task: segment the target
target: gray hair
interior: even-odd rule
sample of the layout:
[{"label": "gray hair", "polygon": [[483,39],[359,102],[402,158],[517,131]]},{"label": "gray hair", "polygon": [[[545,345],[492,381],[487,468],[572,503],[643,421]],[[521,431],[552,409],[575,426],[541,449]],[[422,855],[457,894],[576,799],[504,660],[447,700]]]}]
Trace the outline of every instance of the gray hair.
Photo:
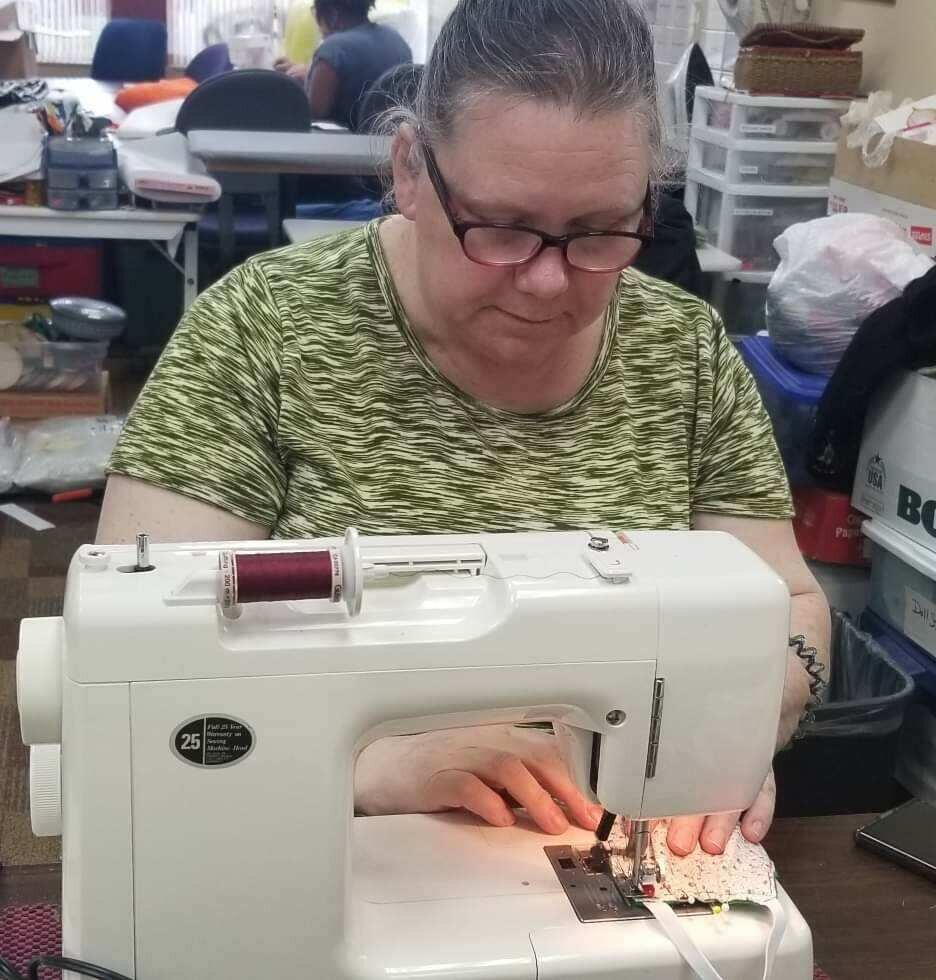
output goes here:
[{"label": "gray hair", "polygon": [[481,97],[500,95],[547,100],[586,116],[621,110],[634,111],[643,123],[650,153],[651,181],[655,183],[663,177],[666,164],[662,122],[658,110],[652,34],[637,0],[460,0],[442,27],[422,75],[410,120],[432,144],[451,138],[460,116]]}]

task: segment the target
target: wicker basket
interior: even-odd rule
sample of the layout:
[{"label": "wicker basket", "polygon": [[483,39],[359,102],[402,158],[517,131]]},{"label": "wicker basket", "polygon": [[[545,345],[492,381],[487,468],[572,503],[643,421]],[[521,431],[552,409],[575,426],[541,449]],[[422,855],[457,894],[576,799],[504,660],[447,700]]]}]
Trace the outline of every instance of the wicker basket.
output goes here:
[{"label": "wicker basket", "polygon": [[862,68],[862,53],[846,49],[863,38],[864,32],[860,30],[815,27],[811,25],[777,25],[763,24],[752,29],[742,40],[734,71],[736,87],[753,93],[792,96],[854,96],[860,84]]}]

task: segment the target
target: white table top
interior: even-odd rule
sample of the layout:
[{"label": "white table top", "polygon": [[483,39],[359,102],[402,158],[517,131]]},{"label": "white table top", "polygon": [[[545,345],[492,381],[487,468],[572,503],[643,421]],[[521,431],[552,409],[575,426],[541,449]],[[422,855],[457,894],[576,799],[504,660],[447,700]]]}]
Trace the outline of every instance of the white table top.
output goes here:
[{"label": "white table top", "polygon": [[296,243],[307,241],[359,227],[367,222],[352,220],[316,219],[294,219],[284,219],[283,228],[285,235],[289,242]]},{"label": "white table top", "polygon": [[15,206],[0,206],[0,235],[43,237],[153,240],[168,241],[175,239],[188,223],[198,222],[200,215],[194,212],[178,211],[160,211],[128,208],[106,211],[62,211],[41,207]]},{"label": "white table top", "polygon": [[387,137],[341,132],[314,130],[307,132],[268,132],[209,130],[194,130],[188,133],[189,148],[193,154],[201,158],[209,165],[231,162],[246,168],[288,172],[294,167],[300,172],[310,173],[362,175],[373,174],[388,157],[390,141]]},{"label": "white table top", "polygon": [[707,273],[715,273],[732,272],[741,269],[742,261],[711,245],[707,244],[697,248],[697,254],[702,272]]}]

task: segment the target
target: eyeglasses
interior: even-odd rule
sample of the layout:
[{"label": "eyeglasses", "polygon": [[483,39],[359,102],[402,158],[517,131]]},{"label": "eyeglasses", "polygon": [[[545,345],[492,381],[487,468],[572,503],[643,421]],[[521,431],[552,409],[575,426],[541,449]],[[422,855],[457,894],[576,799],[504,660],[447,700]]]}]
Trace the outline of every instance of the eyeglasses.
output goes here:
[{"label": "eyeglasses", "polygon": [[644,202],[639,232],[611,231],[594,231],[555,236],[526,226],[502,223],[459,221],[452,210],[449,194],[431,147],[423,140],[422,145],[430,181],[466,257],[479,264],[494,267],[512,267],[528,263],[548,247],[560,248],[566,262],[574,268],[591,273],[609,273],[623,270],[634,262],[642,247],[652,241],[652,216],[649,190]]}]

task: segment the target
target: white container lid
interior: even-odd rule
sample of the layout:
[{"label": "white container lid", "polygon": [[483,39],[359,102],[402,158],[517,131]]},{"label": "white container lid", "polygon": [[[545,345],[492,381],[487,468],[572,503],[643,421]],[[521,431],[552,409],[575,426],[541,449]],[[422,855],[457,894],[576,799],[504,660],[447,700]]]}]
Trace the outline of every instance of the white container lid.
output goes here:
[{"label": "white container lid", "polygon": [[687,172],[687,179],[729,195],[749,197],[796,198],[827,198],[830,192],[828,185],[789,185],[747,184],[731,184],[718,175],[691,167]]},{"label": "white container lid", "polygon": [[840,99],[770,96],[758,96],[710,86],[698,86],[695,90],[695,96],[709,101],[724,102],[743,106],[777,108],[832,109],[841,111],[844,115],[853,99],[847,97]]},{"label": "white container lid", "polygon": [[927,549],[902,533],[879,521],[873,519],[862,523],[862,532],[871,540],[929,579],[936,582],[936,550]]}]

